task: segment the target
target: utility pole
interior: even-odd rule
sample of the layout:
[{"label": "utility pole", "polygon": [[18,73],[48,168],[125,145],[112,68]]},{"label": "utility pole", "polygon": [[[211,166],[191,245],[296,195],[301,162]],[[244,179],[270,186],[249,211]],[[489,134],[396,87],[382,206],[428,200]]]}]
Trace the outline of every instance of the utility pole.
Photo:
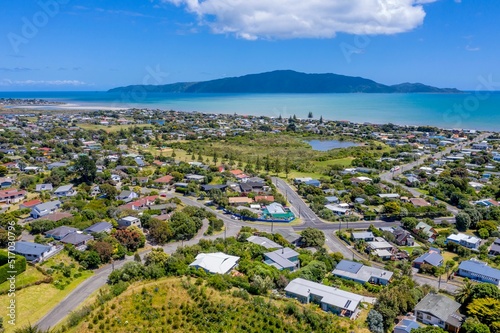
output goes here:
[{"label": "utility pole", "polygon": [[271,234],[273,234],[273,232],[274,220],[271,220]]}]

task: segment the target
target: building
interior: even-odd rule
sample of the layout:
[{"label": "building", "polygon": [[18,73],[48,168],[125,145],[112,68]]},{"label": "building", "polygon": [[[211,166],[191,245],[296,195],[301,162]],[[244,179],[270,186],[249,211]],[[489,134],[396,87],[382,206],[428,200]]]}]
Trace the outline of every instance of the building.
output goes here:
[{"label": "building", "polygon": [[128,202],[132,201],[133,199],[138,198],[138,194],[132,191],[128,190],[122,190],[118,196],[116,196],[116,200],[121,200],[127,203]]},{"label": "building", "polygon": [[36,199],[32,200],[26,201],[19,205],[19,209],[23,209],[27,208],[31,209],[38,205],[44,203],[40,200]]},{"label": "building", "polygon": [[471,249],[478,249],[481,244],[481,239],[480,239],[476,237],[463,234],[459,233],[460,234],[453,234],[447,237],[447,242],[452,242]]},{"label": "building", "polygon": [[56,240],[60,240],[67,236],[69,234],[77,232],[77,229],[72,227],[65,226],[61,226],[54,229],[47,231],[44,233],[46,237],[55,239]]},{"label": "building", "polygon": [[372,241],[374,240],[374,236],[372,232],[352,232],[352,239],[355,241],[360,241],[362,240],[368,242],[368,241]]},{"label": "building", "polygon": [[302,242],[302,236],[296,233],[289,229],[277,229],[276,232],[285,238],[286,241],[295,246],[300,246]]},{"label": "building", "polygon": [[231,271],[237,264],[240,258],[236,256],[227,255],[221,252],[216,253],[199,253],[196,257],[194,262],[189,265],[191,267],[200,268],[210,273],[215,274],[225,274]]},{"label": "building", "polygon": [[70,197],[76,195],[76,191],[73,189],[73,185],[71,184],[67,185],[66,185],[58,187],[54,192],[55,195],[59,197]]},{"label": "building", "polygon": [[437,294],[429,293],[415,306],[415,315],[418,321],[428,325],[435,325],[454,333],[458,333],[464,319],[461,315],[457,313],[458,309],[460,308],[461,304],[445,296]]},{"label": "building", "polygon": [[103,232],[110,233],[113,227],[111,223],[107,222],[98,222],[87,228],[82,231],[88,234]]},{"label": "building", "polygon": [[389,271],[384,270],[374,267],[366,266],[360,263],[352,261],[346,260],[341,260],[337,265],[332,274],[338,277],[364,284],[365,283],[372,283],[376,284],[387,285],[390,281],[394,273]]},{"label": "building", "polygon": [[290,248],[287,247],[285,248],[278,249],[272,252],[264,253],[264,262],[269,265],[275,267],[279,270],[284,270],[295,271],[299,266],[299,258],[298,260],[299,253]]},{"label": "building", "polygon": [[127,227],[134,226],[141,227],[141,223],[139,218],[132,216],[127,216],[118,220],[118,225],[121,227]]},{"label": "building", "polygon": [[273,248],[280,249],[283,247],[282,246],[275,242],[265,237],[255,236],[251,236],[247,238],[247,241],[258,245],[262,246],[267,249],[271,249]]},{"label": "building", "polygon": [[434,248],[430,248],[429,251],[423,254],[417,258],[413,261],[413,266],[417,268],[419,268],[424,264],[431,265],[435,267],[439,267],[443,265],[444,258],[440,255],[441,251],[438,249]]},{"label": "building", "polygon": [[281,204],[274,202],[266,206],[266,209],[271,218],[278,219],[286,219],[290,217],[289,213],[285,211],[284,207]]},{"label": "building", "polygon": [[93,236],[85,234],[78,232],[72,232],[63,237],[60,241],[63,243],[68,244],[74,245],[76,247],[80,247],[86,245],[88,241],[93,240]]},{"label": "building", "polygon": [[37,205],[33,208],[30,214],[34,219],[36,219],[47,215],[53,213],[61,206],[61,202],[59,200],[55,200],[55,201],[48,202]]},{"label": "building", "polygon": [[403,229],[400,227],[396,227],[392,232],[395,237],[395,242],[397,245],[404,246],[413,246],[414,244],[414,239],[412,235],[407,231]]},{"label": "building", "polygon": [[500,270],[491,267],[486,263],[480,261],[474,260],[467,260],[460,263],[457,274],[460,276],[469,278],[476,281],[494,284],[498,286],[500,285]]},{"label": "building", "polygon": [[406,317],[402,319],[401,320],[393,329],[393,333],[409,333],[414,329],[420,328],[420,325],[416,322],[416,318],[413,316],[409,317]]},{"label": "building", "polygon": [[153,182],[158,185],[165,186],[171,185],[173,183],[174,179],[175,178],[170,175],[165,175],[165,176],[155,179]]},{"label": "building", "polygon": [[489,250],[488,255],[493,256],[495,256],[500,255],[500,238],[497,238],[490,247]]},{"label": "building", "polygon": [[27,261],[31,261],[40,262],[44,260],[51,252],[52,248],[51,246],[35,243],[24,241],[15,242],[15,247],[13,252],[17,254],[25,257]]},{"label": "building", "polygon": [[420,234],[424,234],[428,239],[428,241],[432,243],[436,238],[438,234],[435,229],[424,222],[419,222],[413,230],[414,233],[418,235]]},{"label": "building", "polygon": [[35,192],[39,192],[46,191],[52,192],[54,189],[52,186],[52,184],[37,184],[35,190]]},{"label": "building", "polygon": [[26,191],[22,190],[12,189],[8,189],[4,190],[0,190],[0,202],[3,202],[7,204],[16,203],[20,202],[22,200],[26,197]]},{"label": "building", "polygon": [[297,299],[302,303],[307,304],[311,302],[319,304],[322,310],[331,312],[338,315],[352,318],[356,311],[359,305],[363,300],[363,296],[352,293],[300,278],[296,278],[289,283],[285,289],[286,295],[288,297]]},{"label": "building", "polygon": [[231,205],[250,204],[253,203],[253,199],[252,198],[244,197],[230,197],[228,199],[228,203]]}]

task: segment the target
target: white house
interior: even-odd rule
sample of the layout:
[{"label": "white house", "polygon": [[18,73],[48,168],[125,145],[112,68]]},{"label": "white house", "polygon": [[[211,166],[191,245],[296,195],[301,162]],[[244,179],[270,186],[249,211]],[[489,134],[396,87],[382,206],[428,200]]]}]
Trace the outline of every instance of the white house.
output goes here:
[{"label": "white house", "polygon": [[199,253],[196,257],[194,262],[189,265],[191,267],[200,268],[210,273],[215,274],[225,274],[231,271],[237,264],[240,258],[240,257],[228,255],[221,252],[215,253]]},{"label": "white house", "polygon": [[471,236],[464,234],[458,233],[460,234],[453,234],[447,237],[447,242],[453,242],[457,244],[461,245],[467,248],[474,249],[478,249],[481,244],[481,239],[477,238],[478,237]]},{"label": "white house", "polygon": [[139,218],[131,216],[127,216],[118,220],[118,225],[122,227],[136,226],[139,227],[141,226],[141,223]]},{"label": "white house", "polygon": [[73,189],[73,185],[71,184],[67,185],[66,185],[58,187],[54,192],[55,195],[59,197],[70,197],[76,195],[76,191]]},{"label": "white house", "polygon": [[48,202],[37,205],[33,208],[30,215],[34,218],[36,219],[45,216],[54,212],[60,207],[62,203],[58,200]]}]

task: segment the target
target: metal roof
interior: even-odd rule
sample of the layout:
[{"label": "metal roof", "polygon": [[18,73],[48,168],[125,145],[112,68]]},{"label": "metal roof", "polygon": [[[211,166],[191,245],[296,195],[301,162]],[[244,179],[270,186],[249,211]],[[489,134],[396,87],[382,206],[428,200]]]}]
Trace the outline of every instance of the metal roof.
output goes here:
[{"label": "metal roof", "polygon": [[24,241],[18,241],[20,242],[15,242],[15,247],[14,252],[21,255],[34,255],[39,256],[48,251],[52,248],[51,247],[46,245]]},{"label": "metal roof", "polygon": [[493,268],[489,266],[485,263],[480,261],[472,260],[468,260],[466,261],[462,261],[459,266],[459,269],[461,269],[474,273],[500,280],[500,270]]}]

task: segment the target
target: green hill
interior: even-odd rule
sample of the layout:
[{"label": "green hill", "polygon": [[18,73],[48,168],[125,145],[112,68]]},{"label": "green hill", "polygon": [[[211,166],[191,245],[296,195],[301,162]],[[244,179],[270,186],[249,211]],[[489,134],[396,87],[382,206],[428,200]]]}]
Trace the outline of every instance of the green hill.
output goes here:
[{"label": "green hill", "polygon": [[354,322],[322,311],[316,306],[304,306],[291,299],[272,300],[268,297],[251,296],[243,290],[235,289],[225,292],[220,292],[205,285],[200,279],[178,278],[171,277],[145,283],[135,283],[124,293],[92,311],[79,325],[68,331],[73,333],[96,332],[175,332],[179,333],[210,332],[253,332],[257,333],[274,332],[357,332],[368,333],[361,318]]},{"label": "green hill", "polygon": [[277,71],[226,78],[200,82],[185,82],[162,85],[133,85],[124,87],[112,88],[109,92],[125,92],[141,90],[142,91],[162,93],[282,93],[420,93],[458,93],[458,89],[443,89],[425,85],[420,83],[405,83],[391,86],[378,83],[374,81],[360,77],[353,77],[329,73],[321,74],[309,74],[288,70],[277,70]]}]

